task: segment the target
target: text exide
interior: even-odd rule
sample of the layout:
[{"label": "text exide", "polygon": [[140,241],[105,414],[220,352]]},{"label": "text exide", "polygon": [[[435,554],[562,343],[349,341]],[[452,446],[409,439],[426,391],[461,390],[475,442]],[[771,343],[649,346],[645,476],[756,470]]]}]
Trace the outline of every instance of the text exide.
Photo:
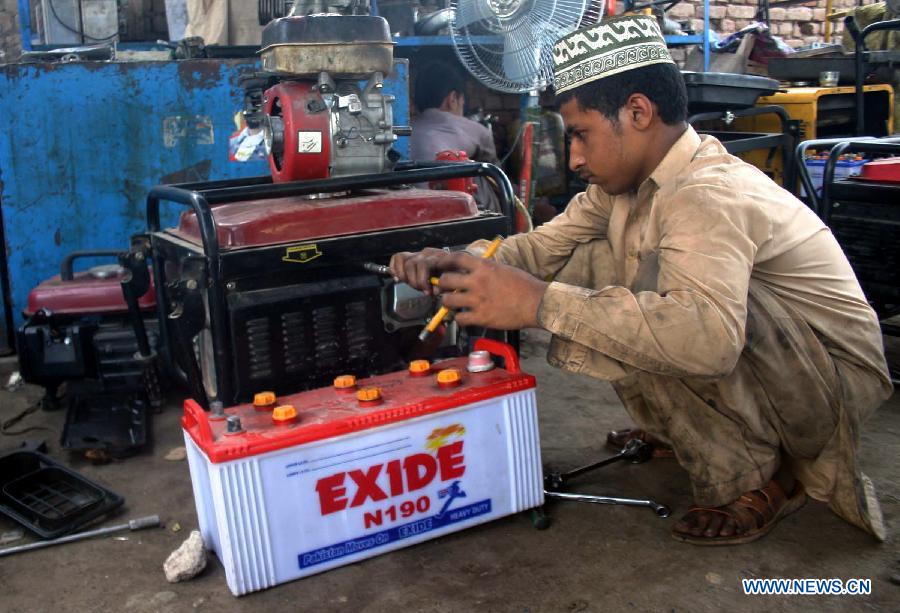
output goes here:
[{"label": "text exide", "polygon": [[[462,477],[465,471],[463,448],[463,440],[439,447],[435,456],[425,453],[418,453],[399,459],[373,465],[366,469],[336,473],[318,480],[316,484],[316,490],[319,496],[321,514],[325,515],[346,509],[361,506],[368,500],[376,502],[424,488],[438,476],[441,482]],[[387,482],[384,486],[376,483],[383,471],[387,476]]]}]

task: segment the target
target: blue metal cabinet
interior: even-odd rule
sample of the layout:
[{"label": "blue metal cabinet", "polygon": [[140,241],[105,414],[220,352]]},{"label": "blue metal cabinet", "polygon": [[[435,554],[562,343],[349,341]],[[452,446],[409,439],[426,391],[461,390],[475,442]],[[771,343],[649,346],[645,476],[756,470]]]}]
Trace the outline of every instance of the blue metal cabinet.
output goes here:
[{"label": "blue metal cabinet", "polygon": [[[0,66],[0,108],[4,109],[6,120],[0,129],[0,208],[5,236],[11,315],[18,325],[31,287],[58,272],[60,260],[74,250],[127,248],[129,235],[145,230],[145,197],[150,187],[162,183],[235,178],[269,173],[265,161],[239,163],[228,160],[228,138],[235,130],[233,115],[242,107],[243,93],[236,84],[241,73],[260,69],[255,59],[117,63],[97,62]],[[399,60],[384,89],[397,97],[394,106],[395,125],[409,125],[407,61]],[[395,148],[405,156],[408,146],[404,137]],[[169,221],[174,223],[178,209],[171,207]]]}]

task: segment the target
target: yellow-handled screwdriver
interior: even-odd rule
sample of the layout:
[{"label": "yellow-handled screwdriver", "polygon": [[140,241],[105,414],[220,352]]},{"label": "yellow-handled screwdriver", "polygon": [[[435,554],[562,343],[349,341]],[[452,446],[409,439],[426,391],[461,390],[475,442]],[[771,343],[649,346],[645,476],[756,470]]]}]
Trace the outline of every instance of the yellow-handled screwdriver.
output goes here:
[{"label": "yellow-handled screwdriver", "polygon": [[[450,309],[446,306],[442,306],[424,328],[420,333],[418,337],[421,342],[427,339],[430,334],[434,332],[437,328],[450,313]],[[502,237],[496,237],[481,256],[482,259],[489,259],[493,257],[502,242]],[[434,282],[436,278],[432,278],[432,285],[438,285]]]},{"label": "yellow-handled screwdriver", "polygon": [[[376,263],[367,262],[362,265],[365,270],[371,273],[387,276],[394,276],[389,266],[376,264]],[[428,280],[432,286],[439,287],[439,281],[438,277],[432,277]]]}]

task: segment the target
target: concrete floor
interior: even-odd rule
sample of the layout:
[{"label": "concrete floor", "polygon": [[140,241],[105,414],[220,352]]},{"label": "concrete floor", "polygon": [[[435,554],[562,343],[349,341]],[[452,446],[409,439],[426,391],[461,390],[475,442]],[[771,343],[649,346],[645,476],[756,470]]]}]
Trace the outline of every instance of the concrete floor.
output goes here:
[{"label": "concrete floor", "polygon": [[[883,544],[838,519],[823,504],[811,502],[756,544],[725,548],[700,548],[678,543],[668,535],[672,524],[691,504],[687,477],[673,460],[657,460],[641,465],[614,465],[577,481],[581,491],[657,499],[673,508],[672,518],[662,520],[646,509],[558,502],[547,508],[554,521],[549,530],[535,531],[527,515],[515,516],[241,598],[234,598],[226,588],[223,570],[215,558],[198,578],[178,585],[165,582],[161,563],[197,525],[187,465],[162,459],[168,451],[181,445],[179,402],[173,400],[155,422],[155,442],[150,452],[99,467],[59,450],[57,442],[63,418],[61,413],[35,413],[21,425],[46,425],[54,430],[0,438],[0,449],[12,448],[27,438],[47,438],[52,456],[126,497],[126,508],[118,520],[159,513],[167,527],[59,546],[0,559],[0,611],[105,611],[143,612],[210,611],[589,611],[900,610],[900,588],[888,579],[900,571],[900,553],[896,534]],[[549,367],[544,360],[547,337],[531,332],[523,345],[523,368],[537,376],[544,463],[559,468],[572,467],[608,454],[601,444],[607,430],[629,423],[610,386],[587,378],[566,375]],[[900,529],[900,395],[896,395],[868,423],[863,433],[862,465],[875,482],[889,528]],[[871,578],[873,591],[871,596],[744,596],[741,578]],[[0,419],[16,413],[38,397],[41,390],[29,386],[15,393],[0,391]],[[13,522],[0,518],[0,533],[18,528]]]}]

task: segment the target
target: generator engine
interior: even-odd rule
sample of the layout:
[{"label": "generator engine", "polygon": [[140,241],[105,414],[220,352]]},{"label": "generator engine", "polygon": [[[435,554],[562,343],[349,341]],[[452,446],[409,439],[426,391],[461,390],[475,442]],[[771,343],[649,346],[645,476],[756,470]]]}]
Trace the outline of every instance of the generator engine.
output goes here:
[{"label": "generator engine", "polygon": [[[383,18],[364,15],[346,16],[327,14],[275,19],[263,29],[261,57],[263,73],[256,75],[247,91],[249,124],[260,123],[265,132],[265,140],[273,181],[284,182],[390,171],[399,157],[390,149],[398,138],[393,125],[392,108],[393,96],[383,93],[384,78],[393,71],[393,45],[387,23]],[[261,97],[258,90],[266,87]]]},{"label": "generator engine", "polygon": [[[391,96],[384,92],[384,78],[393,71],[393,48],[386,20],[375,16],[307,15],[274,19],[263,31],[262,72],[244,78],[246,123],[265,129],[271,176],[155,188],[148,196],[148,218],[164,359],[173,373],[189,385],[192,398],[207,409],[215,401],[228,406],[251,401],[257,392],[270,391],[283,395],[331,384],[339,374],[366,377],[396,370],[415,357],[452,357],[467,353],[476,335],[447,324],[427,345],[417,341],[418,333],[438,307],[433,297],[365,270],[364,263],[386,264],[393,253],[432,247],[463,247],[473,241],[512,233],[513,190],[506,176],[494,165],[462,162],[403,163],[391,146],[406,129],[393,126]],[[479,211],[470,192],[449,189],[467,177],[487,177],[497,190],[502,212]],[[159,207],[165,202],[186,206],[175,228],[162,228]],[[420,189],[429,183],[445,185],[448,190]]]}]

